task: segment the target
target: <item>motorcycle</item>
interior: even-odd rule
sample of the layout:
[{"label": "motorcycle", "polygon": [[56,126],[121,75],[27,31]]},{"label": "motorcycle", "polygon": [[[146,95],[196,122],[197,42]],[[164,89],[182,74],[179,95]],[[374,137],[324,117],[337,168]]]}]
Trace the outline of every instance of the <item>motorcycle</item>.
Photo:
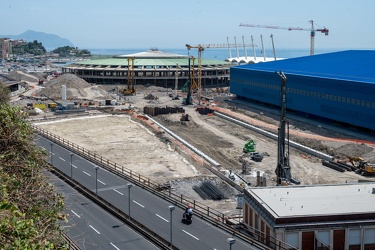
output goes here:
[{"label": "motorcycle", "polygon": [[182,223],[187,224],[191,224],[192,222],[192,218],[193,214],[191,213],[184,212],[182,220]]}]

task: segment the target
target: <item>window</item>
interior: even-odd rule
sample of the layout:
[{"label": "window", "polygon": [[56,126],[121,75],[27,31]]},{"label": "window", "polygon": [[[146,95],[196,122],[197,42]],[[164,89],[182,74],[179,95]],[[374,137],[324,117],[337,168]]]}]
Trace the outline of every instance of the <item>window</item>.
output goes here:
[{"label": "window", "polygon": [[356,249],[361,246],[361,230],[359,229],[349,229],[348,237],[349,245],[349,249]]},{"label": "window", "polygon": [[297,232],[286,232],[285,235],[285,243],[288,244],[288,248],[290,246],[292,247],[299,248],[299,233]]},{"label": "window", "polygon": [[329,250],[330,244],[330,231],[317,231],[316,234],[316,238],[317,248],[315,249],[320,250]]},{"label": "window", "polygon": [[364,243],[365,249],[374,249],[375,245],[375,228],[365,228],[364,231]]}]

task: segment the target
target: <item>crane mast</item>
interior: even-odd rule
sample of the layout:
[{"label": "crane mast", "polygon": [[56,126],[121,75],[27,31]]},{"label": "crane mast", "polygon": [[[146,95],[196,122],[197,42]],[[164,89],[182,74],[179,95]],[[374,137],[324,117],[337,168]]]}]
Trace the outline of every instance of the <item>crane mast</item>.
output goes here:
[{"label": "crane mast", "polygon": [[[197,88],[198,94],[198,98],[199,106],[201,103],[201,93],[202,75],[202,52],[204,51],[204,47],[201,45],[200,44],[196,46],[192,46],[188,44],[186,44],[187,49],[189,50],[193,48],[196,48],[198,51],[198,75],[197,79],[198,81]],[[192,80],[194,83],[194,78],[192,77],[193,78]],[[194,58],[193,61],[194,63]]]},{"label": "crane mast", "polygon": [[315,29],[314,26],[314,21],[312,20],[308,21],[311,23],[311,28],[309,29],[297,27],[285,27],[269,25],[265,25],[247,24],[242,24],[241,22],[240,26],[249,27],[261,28],[278,29],[285,29],[290,31],[293,30],[310,31],[310,55],[314,55],[314,48],[315,32],[317,31],[323,33],[328,37],[329,31],[328,29],[324,27],[323,29]]}]

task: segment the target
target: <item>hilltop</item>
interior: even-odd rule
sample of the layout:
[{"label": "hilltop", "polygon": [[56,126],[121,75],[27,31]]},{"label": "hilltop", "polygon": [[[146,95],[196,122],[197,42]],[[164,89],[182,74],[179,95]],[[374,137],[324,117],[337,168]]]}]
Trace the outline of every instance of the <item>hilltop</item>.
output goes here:
[{"label": "hilltop", "polygon": [[52,50],[59,47],[70,46],[74,47],[73,43],[67,39],[54,34],[49,34],[32,30],[28,30],[18,35],[0,35],[0,37],[4,37],[12,39],[23,39],[29,42],[34,42],[32,41],[36,40],[42,43],[44,47],[48,49],[48,50]]}]

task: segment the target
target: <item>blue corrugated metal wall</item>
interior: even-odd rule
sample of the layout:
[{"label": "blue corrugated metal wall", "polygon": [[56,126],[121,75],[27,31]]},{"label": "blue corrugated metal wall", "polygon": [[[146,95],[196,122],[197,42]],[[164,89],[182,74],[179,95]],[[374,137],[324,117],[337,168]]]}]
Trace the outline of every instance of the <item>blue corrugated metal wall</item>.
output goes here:
[{"label": "blue corrugated metal wall", "polygon": [[[289,74],[284,72],[287,78],[287,108],[322,117],[370,129],[375,131],[375,85],[371,83],[349,81]],[[280,79],[277,74],[268,70],[263,72],[261,69],[252,70],[247,68],[245,70],[240,67],[232,67],[230,74],[230,91],[237,96],[280,106]]]}]

